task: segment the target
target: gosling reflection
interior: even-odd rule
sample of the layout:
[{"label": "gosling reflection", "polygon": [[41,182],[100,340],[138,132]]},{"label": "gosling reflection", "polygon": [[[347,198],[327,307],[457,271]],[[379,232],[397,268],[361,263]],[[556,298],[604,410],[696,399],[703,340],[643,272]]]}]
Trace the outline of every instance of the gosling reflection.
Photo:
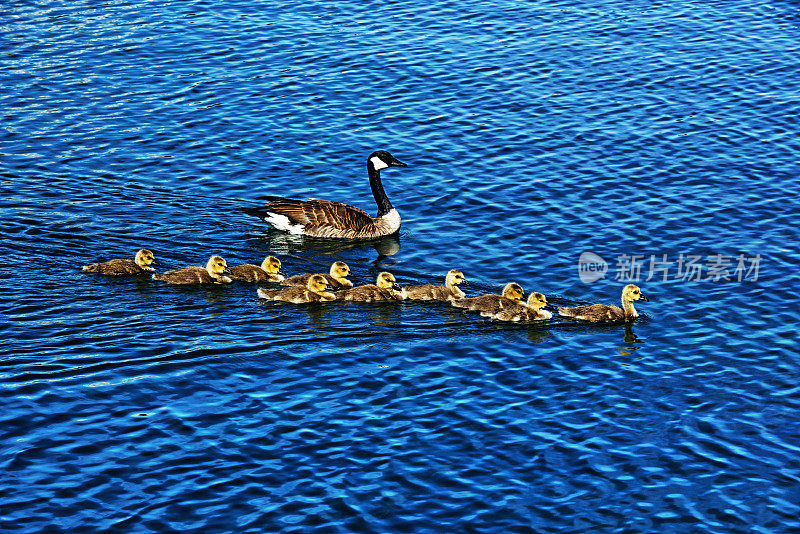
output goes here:
[{"label": "gosling reflection", "polygon": [[626,345],[618,347],[618,352],[622,355],[628,356],[633,355],[633,353],[642,347],[636,345],[636,343],[640,345],[644,343],[644,339],[638,337],[633,330],[633,324],[629,322],[624,325],[624,330],[623,341]]}]

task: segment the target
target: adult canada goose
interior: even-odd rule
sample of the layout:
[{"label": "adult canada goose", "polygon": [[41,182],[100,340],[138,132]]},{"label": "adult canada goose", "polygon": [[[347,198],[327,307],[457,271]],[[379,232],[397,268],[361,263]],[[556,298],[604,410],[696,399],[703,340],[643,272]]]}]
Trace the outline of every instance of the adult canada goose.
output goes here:
[{"label": "adult canada goose", "polygon": [[403,292],[405,299],[412,300],[454,300],[463,298],[464,294],[458,286],[462,283],[466,283],[466,279],[461,271],[453,269],[446,274],[445,285],[426,284],[404,287]]},{"label": "adult canada goose", "polygon": [[150,265],[154,262],[154,255],[150,250],[144,249],[140,249],[136,254],[134,259],[114,259],[99,263],[83,266],[82,271],[112,276],[119,276],[131,274],[140,274],[155,271]]},{"label": "adult canada goose", "polygon": [[559,307],[558,310],[559,315],[592,322],[613,322],[626,321],[638,317],[638,314],[634,307],[633,302],[637,300],[648,301],[649,299],[643,295],[639,287],[633,284],[629,284],[623,287],[621,296],[622,308],[614,305],[600,304],[595,304],[573,307]]},{"label": "adult canada goose", "polygon": [[221,257],[217,255],[212,255],[209,259],[205,267],[197,266],[190,266],[162,273],[153,275],[152,279],[163,281],[169,284],[185,285],[196,284],[212,284],[229,283],[233,280],[224,274],[227,268],[226,261]]},{"label": "adult canada goose", "polygon": [[[353,288],[353,283],[347,277],[350,273],[350,268],[345,262],[339,261],[335,261],[331,266],[328,274],[319,274],[326,279],[329,289],[334,290]],[[304,274],[291,277],[281,282],[281,285],[306,286],[308,279],[315,274]]]},{"label": "adult canada goose", "polygon": [[373,218],[363,210],[343,203],[317,199],[299,200],[273,196],[264,197],[269,201],[267,205],[255,208],[245,208],[245,212],[260,218],[277,229],[294,234],[325,238],[341,238],[354,239],[375,238],[396,233],[400,229],[401,220],[397,211],[392,205],[385,193],[381,182],[380,171],[390,167],[407,167],[386,151],[380,150],[371,154],[366,161],[371,189],[378,207],[377,216]]},{"label": "adult canada goose", "polygon": [[[552,318],[552,312],[541,309],[548,305],[546,298],[542,293],[536,292],[532,292],[525,303],[520,303],[514,306],[509,306],[497,313],[488,316],[498,320],[514,322],[524,321],[543,320]],[[481,315],[487,315],[485,312]]]},{"label": "adult canada goose", "polygon": [[451,301],[453,306],[470,310],[495,314],[510,306],[518,304],[523,295],[523,289],[519,284],[513,282],[506,284],[501,295],[493,294],[488,294],[477,297],[460,299]]},{"label": "adult canada goose", "polygon": [[364,302],[378,302],[403,300],[403,291],[397,284],[394,276],[388,272],[381,272],[376,279],[376,284],[372,284],[357,286],[339,293],[341,300]]},{"label": "adult canada goose", "polygon": [[262,262],[260,266],[251,264],[246,264],[235,266],[229,268],[229,275],[233,280],[251,282],[272,282],[276,283],[284,281],[285,277],[281,269],[281,263],[279,259],[273,256],[268,256]]},{"label": "adult canada goose", "polygon": [[265,299],[288,302],[297,304],[313,302],[328,301],[336,300],[336,296],[332,293],[326,291],[327,287],[327,282],[323,275],[314,274],[309,277],[305,287],[293,286],[280,289],[267,290],[262,288],[257,291],[258,296]]}]

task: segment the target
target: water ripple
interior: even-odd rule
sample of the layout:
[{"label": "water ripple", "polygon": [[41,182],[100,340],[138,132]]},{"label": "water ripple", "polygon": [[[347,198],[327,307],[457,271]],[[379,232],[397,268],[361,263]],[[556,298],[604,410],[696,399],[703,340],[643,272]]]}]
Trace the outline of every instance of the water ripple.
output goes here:
[{"label": "water ripple", "polygon": [[[429,4],[253,5],[235,0],[163,5],[148,1],[8,5],[4,25],[0,206],[7,273],[0,326],[6,349],[1,359],[3,531],[388,532],[732,531],[791,532],[798,529],[798,356],[795,342],[798,220],[798,94],[797,9],[790,5],[575,2]],[[214,252],[236,265],[277,254],[290,274],[323,270],[334,260],[347,261],[358,284],[390,269],[402,284],[438,283],[450,267],[466,272],[469,295],[498,291],[511,279],[561,305],[619,301],[619,258],[638,253],[646,262],[638,282],[651,298],[635,325],[587,325],[560,318],[534,325],[502,324],[438,303],[298,306],[260,302],[252,285],[177,289],[146,279],[111,280],[83,273],[79,266],[111,257],[127,257],[143,246],[155,251],[158,271],[204,262]],[[404,218],[399,240],[344,245],[279,235],[238,210],[269,194],[342,200],[374,212],[363,160],[375,148],[387,148],[410,167],[383,172],[385,188]],[[647,273],[650,258],[761,256],[758,279],[690,280]],[[576,262],[583,251],[595,252],[610,264],[606,280],[580,283]]]}]

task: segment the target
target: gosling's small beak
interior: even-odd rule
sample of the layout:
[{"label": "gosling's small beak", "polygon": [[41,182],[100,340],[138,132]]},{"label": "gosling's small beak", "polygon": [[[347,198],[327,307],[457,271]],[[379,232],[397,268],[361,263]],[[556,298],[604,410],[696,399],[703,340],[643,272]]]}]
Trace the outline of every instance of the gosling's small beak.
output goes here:
[{"label": "gosling's small beak", "polygon": [[648,302],[651,300],[643,294],[640,294],[640,296],[639,300],[643,301]]},{"label": "gosling's small beak", "polygon": [[469,284],[468,280],[464,278],[463,280],[462,278],[461,284],[468,285],[469,285]]},{"label": "gosling's small beak", "polygon": [[397,291],[402,291],[402,287],[398,284],[395,282],[393,282],[391,288]]},{"label": "gosling's small beak", "polygon": [[555,310],[556,310],[556,306],[548,302],[543,307],[544,309]]},{"label": "gosling's small beak", "polygon": [[284,276],[285,276],[285,272],[281,269],[280,268],[277,272],[277,274]]},{"label": "gosling's small beak", "polygon": [[390,163],[390,166],[395,167],[407,167],[407,164],[404,163],[400,161],[393,157]]}]

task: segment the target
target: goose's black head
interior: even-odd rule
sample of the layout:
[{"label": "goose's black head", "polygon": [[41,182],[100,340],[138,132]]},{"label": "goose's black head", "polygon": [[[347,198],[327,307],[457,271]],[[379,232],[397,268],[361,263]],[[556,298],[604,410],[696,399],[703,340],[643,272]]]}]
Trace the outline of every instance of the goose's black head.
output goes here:
[{"label": "goose's black head", "polygon": [[392,167],[407,167],[407,165],[393,157],[390,153],[384,150],[379,150],[372,153],[368,158],[368,166],[378,171],[385,168]]}]

